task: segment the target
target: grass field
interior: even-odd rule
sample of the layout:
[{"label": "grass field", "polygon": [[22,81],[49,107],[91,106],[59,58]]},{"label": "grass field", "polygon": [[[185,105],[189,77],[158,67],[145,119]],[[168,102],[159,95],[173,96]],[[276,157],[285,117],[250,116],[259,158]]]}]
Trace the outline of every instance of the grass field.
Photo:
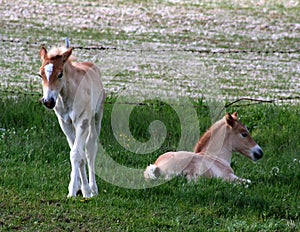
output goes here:
[{"label": "grass field", "polygon": [[[0,6],[0,110],[0,231],[300,231],[300,168],[299,143],[300,115],[299,101],[300,81],[300,48],[299,2],[292,0],[256,1],[248,0],[210,0],[196,1],[190,0],[104,1],[54,0],[48,1],[2,0]],[[227,108],[228,112],[238,111],[242,122],[247,126],[253,137],[264,150],[264,157],[255,164],[244,157],[234,154],[232,166],[238,176],[253,180],[249,187],[225,183],[219,180],[200,179],[197,183],[189,183],[182,177],[175,178],[167,183],[151,188],[134,189],[119,187],[103,180],[101,175],[96,176],[100,195],[90,200],[66,198],[70,171],[69,148],[53,112],[45,109],[38,101],[41,90],[40,80],[37,74],[40,64],[38,53],[42,43],[48,48],[63,44],[66,36],[70,37],[71,45],[76,47],[74,52],[80,61],[85,60],[95,62],[102,69],[102,78],[108,97],[106,104],[101,135],[99,141],[106,153],[117,163],[133,169],[142,170],[164,152],[181,148],[191,151],[197,138],[198,128],[202,134],[211,124],[225,103],[245,97],[269,100],[274,100],[274,104],[260,104],[248,105],[249,102],[239,102]],[[164,126],[157,136],[165,133],[166,139],[159,138],[159,146],[147,154],[131,151],[132,140],[145,143],[151,138],[151,122],[163,121]],[[112,123],[115,110],[122,99],[132,111],[128,119],[132,137],[121,133],[115,134]],[[139,95],[144,98],[143,104],[131,104]],[[190,131],[192,136],[184,138],[187,143],[181,144],[182,134]],[[184,130],[186,121],[195,130]],[[124,180],[124,173],[116,173],[120,180]]]},{"label": "grass field", "polygon": [[[33,98],[22,98],[17,101],[9,99],[1,102],[0,139],[1,156],[0,169],[0,211],[1,215],[0,228],[4,231],[16,230],[29,231],[122,231],[126,230],[131,231],[299,231],[299,200],[300,160],[298,152],[300,146],[298,133],[300,126],[299,120],[300,112],[298,107],[292,106],[258,105],[245,108],[230,108],[229,111],[239,110],[242,120],[248,127],[254,138],[264,150],[265,157],[255,164],[242,156],[234,155],[232,165],[238,176],[251,179],[253,183],[248,187],[226,183],[219,180],[200,179],[197,183],[189,183],[183,178],[179,177],[157,187],[136,190],[118,187],[108,183],[98,177],[99,196],[90,200],[85,200],[80,197],[73,199],[66,198],[70,169],[68,154],[69,148],[53,113],[45,109]],[[147,155],[133,154],[120,146],[113,135],[110,122],[112,103],[107,102],[100,139],[102,145],[115,161],[123,165],[142,169],[163,152],[176,149],[181,127],[171,122],[178,120],[170,107],[156,103],[146,106],[137,106],[131,116],[131,128],[134,138],[147,138],[147,120],[160,119],[168,129],[168,136],[159,150]],[[201,103],[195,103],[200,121],[200,126],[202,133],[210,124],[208,108]],[[146,126],[141,130],[140,125]]]}]

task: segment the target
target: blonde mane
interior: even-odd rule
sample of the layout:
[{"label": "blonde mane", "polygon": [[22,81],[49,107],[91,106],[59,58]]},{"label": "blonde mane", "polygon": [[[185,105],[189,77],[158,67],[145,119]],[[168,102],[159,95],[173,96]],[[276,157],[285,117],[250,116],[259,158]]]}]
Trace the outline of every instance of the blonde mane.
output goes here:
[{"label": "blonde mane", "polygon": [[210,140],[212,133],[212,131],[217,130],[222,126],[225,124],[225,120],[223,117],[222,119],[213,124],[201,137],[197,143],[194,149],[195,154],[196,153],[200,153],[203,149],[208,143]]},{"label": "blonde mane", "polygon": [[[68,50],[67,48],[63,46],[64,47],[55,47],[51,48],[47,55],[48,55],[49,60],[50,59],[56,57],[56,56],[61,55]],[[72,55],[68,58],[68,61],[72,61],[71,62],[76,60],[76,57]]]}]

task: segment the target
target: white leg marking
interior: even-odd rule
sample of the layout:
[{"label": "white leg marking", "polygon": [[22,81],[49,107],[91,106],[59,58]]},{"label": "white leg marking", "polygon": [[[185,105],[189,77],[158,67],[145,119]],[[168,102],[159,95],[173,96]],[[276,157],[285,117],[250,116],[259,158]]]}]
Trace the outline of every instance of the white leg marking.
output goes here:
[{"label": "white leg marking", "polygon": [[78,157],[78,153],[75,151],[71,151],[70,153],[71,169],[72,167],[70,178],[69,188],[69,192],[68,197],[75,197],[78,190],[79,189],[77,189],[80,184],[78,183],[79,171],[80,161],[81,163],[80,157]]},{"label": "white leg marking", "polygon": [[83,160],[80,165],[79,172],[82,183],[81,187],[82,193],[84,198],[88,198],[92,197],[91,189],[90,188],[89,184],[87,180],[86,171],[86,164]]},{"label": "white leg marking", "polygon": [[[77,147],[75,146],[71,149],[70,156],[70,160],[72,169],[70,177],[69,190],[68,198],[69,197],[75,197],[78,190],[78,186],[81,186],[82,194],[83,192],[83,197],[90,197],[90,192],[91,192],[89,187],[85,171],[85,165],[83,156],[83,153],[79,151]],[[81,183],[79,183],[79,178],[80,176]]]},{"label": "white leg marking", "polygon": [[69,195],[67,196],[71,197],[76,196],[77,189],[78,183],[78,178],[77,178],[79,175],[81,182],[81,187],[82,193],[84,198],[89,198],[93,196],[89,183],[87,179],[86,169],[85,165],[86,165],[85,161],[87,157],[84,151],[85,143],[87,136],[87,130],[86,128],[82,128],[82,124],[80,121],[77,125],[76,129],[74,145],[73,146],[70,153],[70,158],[72,167],[71,178],[69,186]]}]

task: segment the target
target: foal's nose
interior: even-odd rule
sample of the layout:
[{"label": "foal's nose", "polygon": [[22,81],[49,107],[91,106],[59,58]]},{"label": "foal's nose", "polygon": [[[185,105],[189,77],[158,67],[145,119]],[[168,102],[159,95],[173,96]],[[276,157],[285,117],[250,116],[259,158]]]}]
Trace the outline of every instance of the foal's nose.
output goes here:
[{"label": "foal's nose", "polygon": [[253,155],[256,160],[261,159],[263,155],[263,153],[262,149],[258,146],[257,145],[253,151]]},{"label": "foal's nose", "polygon": [[46,99],[43,98],[42,101],[45,106],[49,109],[53,109],[55,106],[55,102],[54,98]]}]

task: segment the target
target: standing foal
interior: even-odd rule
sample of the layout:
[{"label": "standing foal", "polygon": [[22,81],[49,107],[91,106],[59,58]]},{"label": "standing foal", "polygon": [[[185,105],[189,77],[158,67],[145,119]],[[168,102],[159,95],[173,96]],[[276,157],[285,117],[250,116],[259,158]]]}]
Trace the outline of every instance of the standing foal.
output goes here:
[{"label": "standing foal", "polygon": [[[50,109],[54,109],[62,130],[66,136],[70,149],[70,159],[72,167],[68,197],[72,197],[76,196],[77,191],[81,190],[84,198],[88,198],[98,195],[98,190],[95,178],[95,160],[98,147],[97,140],[100,133],[105,96],[105,94],[100,77],[100,71],[96,65],[88,62],[76,63],[70,59],[73,48],[54,48],[48,52],[43,46],[40,51],[40,55],[42,63],[39,74],[42,78],[43,90],[43,96],[42,101],[45,106]],[[88,182],[86,171],[86,163],[87,161],[89,172],[89,180]]]}]

